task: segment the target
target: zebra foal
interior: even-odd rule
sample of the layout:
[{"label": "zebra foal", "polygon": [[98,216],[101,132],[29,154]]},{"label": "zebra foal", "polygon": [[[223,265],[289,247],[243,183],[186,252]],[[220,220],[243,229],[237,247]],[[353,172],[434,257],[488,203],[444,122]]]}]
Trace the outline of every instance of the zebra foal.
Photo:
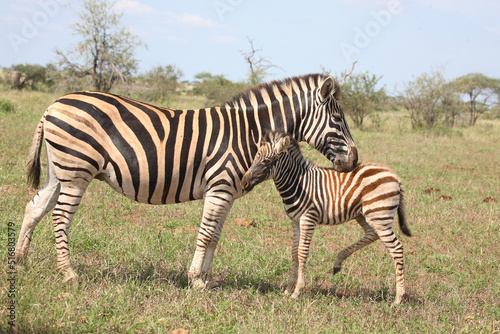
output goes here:
[{"label": "zebra foal", "polygon": [[337,225],[355,218],[364,230],[365,234],[360,240],[339,252],[334,267],[334,274],[340,271],[343,261],[356,251],[380,239],[393,259],[396,272],[396,295],[394,304],[400,304],[405,294],[404,281],[404,267],[403,248],[392,230],[393,219],[398,212],[400,228],[405,235],[412,236],[406,221],[403,197],[403,189],[400,178],[386,167],[368,163],[358,165],[353,171],[346,173],[337,172],[331,169],[318,167],[304,158],[296,141],[284,132],[268,132],[264,138],[251,166],[242,178],[241,185],[247,191],[252,190],[254,186],[268,179],[272,178],[282,198],[286,212],[293,222],[292,268],[286,293],[297,299],[305,285],[305,267],[313,234],[317,224]]}]

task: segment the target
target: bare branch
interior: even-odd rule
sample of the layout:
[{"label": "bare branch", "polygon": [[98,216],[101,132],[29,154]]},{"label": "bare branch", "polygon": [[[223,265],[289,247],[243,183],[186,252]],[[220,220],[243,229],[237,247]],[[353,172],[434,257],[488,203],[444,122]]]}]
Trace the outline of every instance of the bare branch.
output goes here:
[{"label": "bare branch", "polygon": [[347,77],[348,76],[353,72],[355,65],[357,62],[358,61],[354,61],[352,65],[352,67],[350,71],[344,75],[341,83],[340,84],[341,88],[344,85],[345,81],[345,80]]}]

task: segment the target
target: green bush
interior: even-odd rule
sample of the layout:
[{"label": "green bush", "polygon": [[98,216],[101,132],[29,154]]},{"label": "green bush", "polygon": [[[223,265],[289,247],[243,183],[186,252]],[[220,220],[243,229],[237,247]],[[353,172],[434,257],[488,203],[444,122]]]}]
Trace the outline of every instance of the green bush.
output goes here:
[{"label": "green bush", "polygon": [[207,106],[216,105],[221,105],[225,102],[229,101],[240,92],[246,88],[245,84],[241,82],[233,82],[222,75],[213,75],[207,72],[203,72],[195,75],[196,82],[194,83],[193,93],[197,95],[204,95],[207,99]]},{"label": "green bush", "polygon": [[5,113],[9,113],[14,112],[15,108],[14,104],[11,101],[3,99],[0,98],[0,112]]}]

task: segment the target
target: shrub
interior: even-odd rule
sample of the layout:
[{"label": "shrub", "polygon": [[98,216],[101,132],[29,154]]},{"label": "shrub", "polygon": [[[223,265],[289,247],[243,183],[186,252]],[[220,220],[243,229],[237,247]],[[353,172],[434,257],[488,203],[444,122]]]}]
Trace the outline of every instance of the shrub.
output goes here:
[{"label": "shrub", "polygon": [[5,113],[7,113],[14,112],[15,108],[14,104],[11,101],[3,99],[0,98],[0,112]]}]

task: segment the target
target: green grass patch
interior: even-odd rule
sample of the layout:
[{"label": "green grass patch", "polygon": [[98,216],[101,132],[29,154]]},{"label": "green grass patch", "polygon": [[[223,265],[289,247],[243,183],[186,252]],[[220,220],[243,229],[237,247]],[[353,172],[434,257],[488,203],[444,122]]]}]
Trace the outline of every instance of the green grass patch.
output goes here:
[{"label": "green grass patch", "polygon": [[[362,160],[386,164],[402,177],[406,191],[408,218],[414,237],[409,238],[402,236],[396,223],[395,231],[405,248],[405,274],[409,300],[399,307],[389,307],[395,295],[395,275],[392,262],[380,241],[357,252],[345,262],[340,273],[332,277],[336,253],[363,236],[361,228],[353,221],[337,227],[320,226],[314,235],[306,274],[307,288],[298,300],[291,300],[283,295],[291,263],[291,223],[284,212],[279,195],[271,182],[265,182],[236,202],[226,221],[213,266],[214,278],[223,284],[215,290],[199,291],[188,288],[187,271],[192,259],[202,207],[201,201],[165,206],[149,206],[132,202],[114,192],[104,182],[92,182],[74,219],[69,236],[73,264],[79,276],[79,285],[63,284],[57,272],[53,230],[50,214],[40,222],[34,234],[28,259],[18,270],[16,277],[16,301],[18,330],[23,333],[166,333],[182,327],[192,333],[423,333],[494,333],[500,330],[500,119],[479,120],[475,127],[456,130],[412,131],[409,122],[401,113],[380,111],[369,131],[352,130]],[[35,127],[45,109],[57,96],[35,92],[6,91],[2,98],[14,104],[14,112],[1,112],[0,154],[0,244],[5,255],[7,244],[7,222],[14,222],[18,234],[26,204],[37,193],[27,188],[24,166]],[[8,287],[6,270],[0,272],[0,333],[8,331],[7,317]],[[326,166],[330,163],[316,151],[304,145],[305,154],[318,164]],[[184,97],[175,103],[189,106],[190,98]],[[237,223],[236,218],[250,219],[251,224]]]}]

